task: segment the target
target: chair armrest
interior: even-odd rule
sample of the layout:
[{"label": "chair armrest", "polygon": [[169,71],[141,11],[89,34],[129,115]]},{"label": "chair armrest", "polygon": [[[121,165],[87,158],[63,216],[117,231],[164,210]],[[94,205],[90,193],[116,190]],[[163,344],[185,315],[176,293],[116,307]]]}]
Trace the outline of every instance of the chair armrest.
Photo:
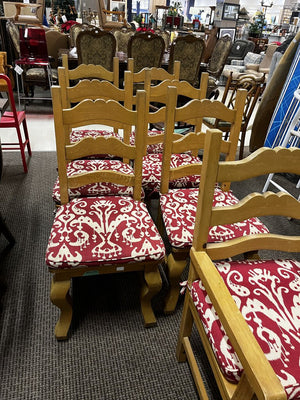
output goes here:
[{"label": "chair armrest", "polygon": [[220,320],[244,368],[244,374],[250,385],[254,390],[258,398],[282,399],[286,398],[285,392],[278,378],[242,315],[215,266],[206,252],[201,251],[197,252],[192,248],[190,255],[192,267],[203,283],[209,297],[212,302]]},{"label": "chair armrest", "polygon": [[259,64],[247,64],[246,66],[246,70],[250,69],[251,70],[258,71],[259,69]]}]

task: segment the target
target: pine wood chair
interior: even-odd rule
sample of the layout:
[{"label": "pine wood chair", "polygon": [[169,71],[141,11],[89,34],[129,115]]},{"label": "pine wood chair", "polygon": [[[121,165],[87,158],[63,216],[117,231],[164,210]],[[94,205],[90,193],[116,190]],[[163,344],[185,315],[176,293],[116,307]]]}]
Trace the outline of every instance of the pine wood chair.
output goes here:
[{"label": "pine wood chair", "polygon": [[[2,150],[13,150],[20,149],[22,161],[24,172],[27,173],[28,169],[26,158],[26,152],[25,154],[26,148],[29,156],[32,155],[29,136],[28,131],[26,120],[26,116],[25,111],[17,111],[16,109],[12,87],[11,82],[8,76],[0,73],[0,78],[1,86],[4,86],[4,90],[8,96],[10,107],[10,111],[6,111],[1,115],[0,124],[0,128],[15,128],[17,132],[18,142],[12,142],[2,143]],[[21,124],[23,128],[23,135],[22,137]],[[4,80],[5,85],[1,84]]]},{"label": "pine wood chair", "polygon": [[[110,31],[114,30],[121,29],[124,27],[128,26],[125,16],[125,11],[111,11],[106,8],[104,2],[104,0],[98,0],[99,6],[99,22],[100,28],[106,31]],[[107,17],[109,16],[110,17],[115,16],[117,17],[117,21],[109,21]]]},{"label": "pine wood chair", "polygon": [[[104,100],[114,100],[123,104],[128,109],[132,109],[132,80],[126,78],[130,72],[125,71],[125,84],[124,89],[120,89],[108,81],[90,80],[82,80],[75,86],[66,86],[66,71],[64,67],[59,67],[59,80],[61,83],[61,95],[62,107],[69,109],[76,104],[85,99],[95,100],[100,98]],[[123,163],[130,161],[125,159],[122,162],[116,158],[115,154],[110,152],[106,153],[101,152],[90,157],[74,160],[68,163],[67,170],[68,177],[78,173],[87,173],[91,171],[111,168],[114,172],[121,168],[124,172],[131,173],[131,167]],[[129,144],[131,131],[131,127],[125,124],[120,132],[120,124],[113,126],[104,123],[101,127],[93,126],[93,128],[85,127],[76,128],[66,134],[65,140],[66,144],[76,143],[86,137],[94,138],[101,137],[115,137]],[[106,184],[101,182],[75,187],[69,189],[69,195],[71,199],[78,197],[91,197],[103,195],[128,195],[132,196],[132,188],[125,185]],[[52,197],[56,205],[61,205],[60,185],[60,181],[58,177],[55,182],[52,194]],[[96,66],[91,66],[92,71]]]},{"label": "pine wood chair", "polygon": [[[294,399],[299,397],[300,387],[299,360],[299,321],[297,313],[300,286],[299,261],[292,259],[300,250],[300,237],[273,233],[246,235],[217,243],[210,241],[211,232],[216,226],[233,223],[255,216],[282,216],[300,219],[300,206],[297,200],[287,193],[251,193],[238,203],[227,206],[217,204],[214,199],[214,189],[217,181],[241,181],[273,172],[283,172],[300,174],[299,156],[300,150],[295,148],[262,148],[241,161],[219,162],[219,156],[222,144],[221,132],[214,130],[207,133],[195,225],[200,228],[195,229],[192,248],[190,253],[191,259],[188,281],[177,347],[177,360],[182,361],[188,360],[200,398],[207,399],[207,395],[189,338],[194,323],[200,336],[220,392],[223,399]],[[242,260],[237,256],[254,249],[272,250],[275,259]]]},{"label": "pine wood chair", "polygon": [[81,79],[97,79],[106,80],[113,83],[115,86],[119,87],[119,61],[118,57],[113,57],[113,66],[112,70],[109,70],[104,67],[100,65],[90,64],[82,64],[78,65],[75,69],[69,69],[68,60],[68,55],[63,53],[62,58],[62,65],[65,69],[66,83],[66,87],[71,86],[73,82],[76,82]]},{"label": "pine wood chair", "polygon": [[[243,115],[240,137],[239,159],[243,158],[245,140],[248,124],[258,100],[262,92],[265,81],[264,75],[259,81],[250,75],[245,75],[234,81],[231,73],[226,83],[226,84],[221,102],[225,104],[230,108],[235,108],[235,102],[238,89],[244,88],[243,89],[247,90],[247,95]],[[230,125],[228,122],[214,119],[212,118],[204,118],[203,123],[210,128],[216,128],[221,130],[226,133],[226,137],[228,136]]]},{"label": "pine wood chair", "polygon": [[179,36],[172,42],[170,50],[169,71],[172,74],[173,70],[174,61],[180,61],[181,65],[180,76],[180,80],[184,80],[188,82],[192,85],[199,85],[199,75],[200,65],[203,53],[205,49],[205,43],[203,39],[195,36],[191,34],[192,35]]},{"label": "pine wood chair", "polygon": [[[177,96],[183,96],[187,99],[204,99],[206,95],[208,79],[208,73],[202,73],[200,87],[196,88],[185,81],[173,80],[168,79],[163,81],[157,85],[151,86],[151,80],[150,71],[146,71],[145,88],[147,95],[147,100],[151,109],[152,104],[158,104],[162,107],[155,111],[149,112],[148,118],[148,122],[154,124],[162,123],[164,125],[166,117],[165,114],[165,107],[167,100],[168,86],[176,87],[177,91]],[[147,199],[158,197],[160,190],[163,146],[164,140],[164,129],[160,130],[152,130],[148,131],[147,142],[147,153],[143,159],[143,176],[142,185]],[[199,163],[198,153],[194,152],[194,154],[188,153],[176,154],[172,154],[170,162],[174,166],[185,165],[191,163]],[[199,183],[199,175],[195,176],[191,175],[182,179],[175,180],[169,184],[171,188],[186,187],[198,187]],[[195,126],[189,128],[189,130],[194,129],[197,131],[201,129],[202,121],[195,121]],[[179,140],[182,136],[181,129],[176,134],[176,124],[174,124],[174,134]]]},{"label": "pine wood chair", "polygon": [[[238,90],[235,109],[230,109],[219,101],[201,100],[193,100],[181,108],[176,108],[176,88],[168,87],[167,118],[164,140],[164,146],[160,192],[160,205],[162,218],[171,250],[167,260],[167,270],[170,287],[166,299],[165,312],[170,313],[175,310],[180,290],[179,284],[181,275],[186,266],[194,232],[196,207],[198,195],[198,188],[170,189],[170,182],[180,178],[183,180],[190,176],[197,177],[199,182],[201,176],[202,164],[199,157],[199,163],[178,166],[172,165],[171,160],[172,154],[180,154],[189,151],[196,155],[203,151],[205,134],[199,127],[204,117],[211,117],[229,121],[231,125],[229,141],[222,141],[222,153],[226,160],[234,160],[236,153],[246,95],[246,90]],[[255,219],[242,224],[238,223],[230,227],[219,227],[211,237],[216,241],[223,241],[229,237],[242,235],[246,232],[257,231],[266,232],[267,228],[259,220]],[[215,189],[215,198],[222,204],[238,201],[230,189],[230,182],[223,181],[222,187]],[[174,135],[174,122],[178,120],[193,124],[197,127],[194,132],[189,133],[179,139]]]},{"label": "pine wood chair", "polygon": [[99,29],[99,28],[92,29],[81,31],[78,35],[76,39],[76,45],[78,57],[78,64],[93,64],[102,66],[108,70],[113,71],[113,58],[115,57],[116,49],[116,40],[113,34]]},{"label": "pine wood chair", "polygon": [[[62,109],[61,87],[53,87],[52,92],[59,176],[60,180],[61,204],[55,216],[46,253],[46,264],[53,275],[50,299],[61,311],[60,317],[55,329],[56,339],[66,339],[72,319],[72,309],[69,292],[72,278],[94,273],[99,274],[139,271],[143,274],[141,293],[141,308],[145,326],[156,325],[156,320],[150,300],[161,289],[161,279],[158,267],[165,257],[164,244],[141,198],[142,157],[147,129],[146,122],[146,92],[138,93],[136,111],[131,111],[113,100],[84,100],[71,109]],[[123,126],[136,126],[136,145],[129,145],[114,137],[87,137],[74,144],[66,144],[65,138],[73,127],[100,123]],[[70,161],[96,154],[101,152],[110,152],[121,158],[129,158],[134,164],[131,174],[123,173],[122,168],[114,172],[110,169],[94,170],[88,173],[68,175],[67,166]],[[102,196],[69,200],[69,189],[94,182],[110,182],[133,187],[133,196]]]}]

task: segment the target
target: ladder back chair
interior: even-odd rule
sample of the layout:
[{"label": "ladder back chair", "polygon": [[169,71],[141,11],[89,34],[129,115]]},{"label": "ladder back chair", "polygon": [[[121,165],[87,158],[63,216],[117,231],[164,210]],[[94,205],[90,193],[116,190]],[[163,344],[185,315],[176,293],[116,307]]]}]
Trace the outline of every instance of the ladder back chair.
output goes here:
[{"label": "ladder back chair", "polygon": [[[259,81],[250,75],[245,75],[236,80],[232,80],[232,73],[231,73],[226,83],[223,96],[221,101],[230,108],[235,108],[235,102],[238,89],[243,89],[247,90],[247,95],[243,115],[240,137],[239,158],[243,159],[245,140],[248,125],[253,112],[258,100],[261,95],[265,81],[264,75]],[[210,128],[216,128],[226,133],[226,137],[228,136],[230,125],[228,122],[209,118],[204,118],[203,123]]]},{"label": "ladder back chair", "polygon": [[[201,123],[204,117],[211,117],[229,121],[231,125],[229,140],[222,142],[222,155],[227,160],[234,160],[236,153],[246,95],[246,90],[238,90],[235,109],[230,109],[219,101],[201,100],[193,100],[182,107],[176,108],[176,88],[168,87],[167,118],[164,140],[164,146],[160,192],[160,205],[162,218],[171,250],[167,260],[167,270],[170,287],[166,299],[165,312],[169,313],[175,311],[180,289],[179,282],[186,265],[194,234],[196,206],[199,188],[176,188],[170,189],[170,182],[179,179],[184,180],[191,176],[201,182],[201,176],[202,164],[199,157],[199,163],[175,166],[171,162],[172,154],[181,154],[190,151],[198,153],[203,151],[205,134],[201,129]],[[212,241],[223,241],[229,236],[240,236],[247,232],[255,231],[266,232],[267,228],[257,218],[246,222],[236,224],[229,227],[220,227],[210,235]],[[225,205],[229,203],[238,201],[235,195],[230,190],[230,182],[223,181],[222,186],[215,189],[215,197],[218,202]],[[196,125],[195,131],[187,134],[179,139],[174,135],[174,122],[179,120]],[[198,120],[198,124],[194,123]]]},{"label": "ladder back chair", "polygon": [[[125,72],[125,85],[124,89],[120,89],[108,81],[90,80],[81,80],[77,85],[70,87],[65,86],[66,79],[65,74],[65,68],[59,67],[59,79],[61,83],[61,98],[63,108],[69,108],[74,105],[85,99],[95,100],[100,98],[104,100],[114,100],[123,104],[125,108],[132,109],[132,90],[131,81],[126,79],[128,72]],[[94,170],[111,169],[115,171],[121,168],[124,173],[132,173],[130,165],[123,165],[130,160],[125,160],[116,159],[116,155],[110,152],[106,153],[101,152],[92,156],[74,160],[68,163],[67,170],[68,177],[78,173],[87,173]],[[66,131],[66,135],[65,140],[66,144],[76,143],[86,137],[94,138],[99,137],[115,137],[129,144],[132,128],[126,124],[120,130],[120,123],[115,126],[107,124],[102,124],[102,126],[85,127],[75,128],[70,131]],[[132,188],[122,185],[104,184],[101,182],[76,187],[69,189],[69,195],[71,199],[78,197],[87,197],[112,194],[132,195]],[[61,200],[60,191],[60,181],[58,177],[54,185],[52,196],[55,204],[59,205]]]},{"label": "ladder back chair", "polygon": [[[273,172],[283,172],[300,174],[300,148],[261,148],[243,160],[224,162],[218,162],[222,140],[220,131],[213,130],[208,132],[206,137],[200,189],[197,207],[193,246],[190,253],[191,261],[177,348],[177,359],[181,362],[188,359],[200,398],[208,399],[189,338],[194,324],[200,336],[221,395],[222,399],[299,399],[300,387],[299,354],[300,353],[298,308],[300,280],[299,269],[300,236],[299,229],[291,236],[284,233],[248,234],[238,238],[227,238],[224,242],[214,243],[210,241],[211,230],[218,226],[232,223],[256,216],[268,216],[276,219],[280,216],[300,219],[300,205],[298,200],[285,192],[250,193],[238,203],[225,206],[216,202],[214,198],[214,189],[217,182],[227,180],[239,182]],[[253,249],[268,250],[269,259],[243,260],[240,256],[246,252]],[[267,253],[259,253],[262,257]]]},{"label": "ladder back chair", "polygon": [[[150,300],[161,289],[161,279],[158,266],[164,260],[165,254],[164,244],[145,205],[141,200],[142,157],[147,129],[146,122],[146,94],[142,91],[138,93],[136,111],[130,110],[113,100],[84,100],[71,109],[62,109],[61,91],[60,87],[53,87],[52,91],[58,166],[60,182],[61,205],[56,213],[50,235],[46,252],[46,264],[53,275],[50,299],[60,310],[60,316],[55,328],[56,339],[66,339],[72,319],[72,309],[69,292],[72,278],[92,274],[101,274],[139,271],[142,275],[142,283],[140,301],[145,327],[157,324]],[[116,137],[86,137],[74,144],[66,144],[65,138],[73,127],[100,123],[124,126],[136,126],[136,140],[134,145],[125,144]],[[70,161],[103,152],[112,153],[121,158],[129,158],[133,163],[132,174],[123,173],[122,169],[115,171],[106,169],[68,175],[67,166]],[[103,182],[133,187],[133,196],[104,196],[69,199],[69,189],[88,184]]]}]

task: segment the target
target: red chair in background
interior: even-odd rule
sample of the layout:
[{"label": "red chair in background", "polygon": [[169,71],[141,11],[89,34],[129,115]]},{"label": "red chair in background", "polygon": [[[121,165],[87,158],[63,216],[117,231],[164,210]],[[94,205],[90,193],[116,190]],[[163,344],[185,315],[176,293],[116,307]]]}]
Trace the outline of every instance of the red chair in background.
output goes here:
[{"label": "red chair in background", "polygon": [[[10,107],[11,111],[6,111],[1,115],[0,124],[0,128],[16,128],[18,138],[18,142],[2,143],[2,150],[13,150],[20,149],[24,171],[26,174],[28,171],[25,154],[26,146],[29,156],[32,154],[30,144],[27,126],[26,122],[26,118],[25,111],[16,111],[15,103],[13,95],[12,87],[10,79],[5,74],[0,74],[0,81],[5,80],[7,84],[7,90]],[[24,137],[24,142],[22,135],[20,127],[21,123],[23,125]]]}]

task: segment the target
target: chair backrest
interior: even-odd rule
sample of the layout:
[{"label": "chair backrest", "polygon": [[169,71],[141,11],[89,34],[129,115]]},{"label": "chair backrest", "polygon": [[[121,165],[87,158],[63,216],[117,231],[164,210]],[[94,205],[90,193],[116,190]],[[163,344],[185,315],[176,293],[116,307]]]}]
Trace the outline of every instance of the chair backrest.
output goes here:
[{"label": "chair backrest", "polygon": [[195,233],[193,245],[196,251],[205,251],[213,259],[225,259],[243,253],[260,249],[276,250],[287,252],[300,252],[300,235],[295,237],[279,235],[267,232],[262,240],[261,234],[252,234],[221,243],[207,243],[209,227],[233,223],[253,217],[272,216],[278,215],[298,219],[300,218],[300,205],[298,200],[286,192],[274,193],[269,192],[262,194],[256,192],[248,194],[235,205],[218,207],[212,207],[213,201],[213,189],[216,183],[230,179],[233,183],[275,172],[288,173],[300,175],[300,166],[299,161],[300,149],[296,148],[261,148],[243,160],[219,162],[219,158],[221,142],[221,132],[213,129],[207,136],[204,153],[197,214],[195,226],[202,226]]},{"label": "chair backrest", "polygon": [[171,35],[169,31],[159,29],[158,27],[156,30],[155,28],[155,33],[159,35],[164,39],[165,43],[165,51],[168,51],[170,44]]},{"label": "chair backrest", "polygon": [[11,48],[11,52],[13,55],[13,61],[21,56],[20,55],[20,35],[18,26],[12,21],[11,20],[7,20],[6,25],[6,29],[8,34],[10,47]]},{"label": "chair backrest", "polygon": [[81,24],[79,23],[71,26],[69,31],[70,43],[70,47],[76,47],[76,40],[79,33],[84,30],[92,29],[93,26],[85,23]]},{"label": "chair backrest", "polygon": [[211,57],[209,61],[207,70],[209,74],[216,78],[219,78],[222,72],[228,56],[232,45],[232,41],[230,37],[227,35],[218,39],[213,51]]},{"label": "chair backrest", "polygon": [[11,81],[7,75],[1,73],[0,76],[0,82],[2,87],[3,85],[3,81],[5,81],[5,86],[4,91],[7,92],[10,105],[10,109],[13,115],[14,121],[15,119],[16,124],[18,124],[18,118],[15,103],[12,86]]},{"label": "chair backrest", "polygon": [[244,39],[239,39],[235,40],[232,46],[228,57],[226,61],[227,64],[230,64],[232,59],[239,60],[243,60],[245,56],[249,51],[253,52],[255,46],[254,42]]},{"label": "chair backrest", "polygon": [[70,81],[75,81],[81,79],[87,79],[94,78],[106,80],[113,83],[118,87],[119,85],[119,61],[118,57],[113,57],[113,67],[112,71],[108,70],[104,67],[100,65],[91,64],[87,65],[85,64],[81,64],[74,69],[69,69],[68,62],[68,55],[63,53],[62,58],[62,64],[65,69],[66,81],[66,85],[70,87]]},{"label": "chair backrest", "polygon": [[174,61],[180,61],[181,65],[180,72],[180,80],[184,80],[188,82],[193,85],[198,84],[199,80],[199,70],[203,52],[205,49],[205,43],[203,39],[195,36],[191,34],[192,35],[179,36],[173,41],[170,50],[169,68],[169,72],[172,72],[173,70]]},{"label": "chair backrest", "polygon": [[[90,184],[94,182],[112,182],[133,187],[133,196],[135,200],[141,200],[142,164],[144,145],[147,130],[146,115],[146,95],[144,91],[140,91],[137,96],[137,103],[136,110],[130,110],[113,100],[95,99],[97,100],[86,99],[79,103],[74,107],[70,109],[64,109],[62,105],[61,90],[60,86],[52,86],[52,94],[57,151],[58,167],[60,186],[61,204],[66,204],[69,200],[68,189]],[[123,174],[120,169],[117,173],[110,170],[93,171],[86,174],[67,175],[67,165],[70,161],[94,155],[104,153],[115,155],[120,158],[132,160],[134,164],[134,175]],[[86,137],[82,139],[74,144],[69,144],[66,140],[72,129],[84,126],[98,124],[122,128],[126,125],[130,127],[135,126],[135,141],[134,145],[126,144],[120,139],[113,137],[106,137],[100,136],[96,138]]]},{"label": "chair backrest", "polygon": [[116,51],[116,40],[113,34],[109,32],[103,31],[99,29],[92,30],[81,31],[78,35],[76,40],[76,44],[78,56],[78,64],[90,64],[101,65],[108,70],[112,71],[113,67],[113,59],[115,55]]},{"label": "chair backrest", "polygon": [[59,67],[58,66],[59,49],[68,49],[69,47],[69,42],[68,35],[59,32],[55,30],[48,30],[45,34],[46,38],[47,50],[48,54],[53,60],[54,61],[50,64],[55,68]]},{"label": "chair backrest", "polygon": [[[105,8],[104,0],[98,0],[99,8],[99,26],[103,29],[107,30],[116,29],[121,29],[122,27],[127,25],[127,23],[125,17],[125,11],[111,11]],[[117,21],[108,21],[107,19],[107,15],[114,15],[117,17]]]},{"label": "chair backrest", "polygon": [[154,34],[150,32],[140,32],[142,33],[137,33],[130,37],[128,44],[128,57],[134,59],[134,72],[138,72],[147,67],[149,68],[154,67],[161,67],[162,58],[164,53],[165,47],[165,43],[163,39],[160,35]]},{"label": "chair backrest", "polygon": [[271,67],[270,66],[272,59],[274,53],[278,47],[278,45],[276,44],[272,44],[272,43],[268,45],[267,48],[266,52],[259,66],[259,70],[263,69],[267,69]]},{"label": "chair backrest", "polygon": [[22,25],[19,29],[20,35],[20,55],[22,59],[34,59],[39,62],[43,62],[47,63],[49,62],[45,31],[43,28],[33,27],[24,28]]},{"label": "chair backrest", "polygon": [[[226,160],[234,160],[235,158],[241,125],[246,95],[246,90],[238,90],[235,109],[230,109],[222,103],[218,101],[211,101],[206,99],[198,100],[193,100],[182,107],[176,107],[177,95],[177,89],[169,86],[167,98],[167,112],[164,141],[164,148],[162,165],[161,188],[161,193],[167,193],[169,188],[169,182],[175,179],[182,177],[201,174],[201,164],[199,158],[199,164],[192,164],[175,168],[171,164],[171,155],[190,151],[199,153],[204,147],[205,134],[202,130],[202,122],[204,117],[210,117],[220,119],[227,121],[231,124],[229,141],[222,141],[222,151],[225,155]],[[174,134],[174,126],[176,121],[180,121],[195,125],[194,131],[187,134],[179,139]],[[223,190],[229,190],[230,184],[224,181],[223,186]]]},{"label": "chair backrest", "polygon": [[[70,108],[72,104],[75,104],[85,99],[90,99],[95,100],[100,98],[106,100],[112,99],[121,103],[128,109],[132,109],[133,105],[133,85],[129,70],[125,71],[124,82],[124,88],[122,89],[107,80],[91,79],[93,80],[84,79],[80,80],[79,83],[74,86],[70,86],[68,83],[68,70],[63,67],[58,67],[58,74],[59,82],[61,89],[61,100],[63,108]],[[99,66],[88,65],[88,66],[83,65],[81,69],[88,72],[85,74],[80,74],[80,72],[75,76],[86,77],[92,78],[94,74],[97,75],[97,69]],[[125,123],[123,130],[124,142],[129,144],[131,130]],[[70,142],[70,137],[66,135],[66,142]],[[117,131],[118,127],[113,126],[114,130]]]},{"label": "chair backrest", "polygon": [[120,30],[116,30],[114,33],[114,35],[116,39],[117,48],[117,52],[122,52],[127,54],[128,47],[128,43],[130,38],[134,33],[134,31],[132,30],[130,30],[125,27],[124,27]]}]

